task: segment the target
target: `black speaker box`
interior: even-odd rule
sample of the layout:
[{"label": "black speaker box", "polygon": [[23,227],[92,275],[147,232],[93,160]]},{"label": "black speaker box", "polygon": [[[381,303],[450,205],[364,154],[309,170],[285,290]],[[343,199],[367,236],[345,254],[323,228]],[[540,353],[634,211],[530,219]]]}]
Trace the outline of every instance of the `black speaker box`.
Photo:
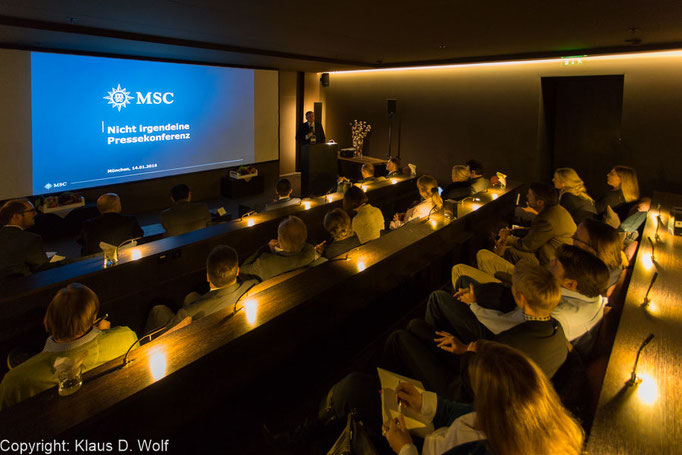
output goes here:
[{"label": "black speaker box", "polygon": [[395,99],[388,99],[387,102],[387,111],[388,115],[392,115],[396,113],[397,113],[397,100]]},{"label": "black speaker box", "polygon": [[322,86],[325,87],[329,86],[330,80],[330,78],[329,73],[322,73],[320,80]]}]

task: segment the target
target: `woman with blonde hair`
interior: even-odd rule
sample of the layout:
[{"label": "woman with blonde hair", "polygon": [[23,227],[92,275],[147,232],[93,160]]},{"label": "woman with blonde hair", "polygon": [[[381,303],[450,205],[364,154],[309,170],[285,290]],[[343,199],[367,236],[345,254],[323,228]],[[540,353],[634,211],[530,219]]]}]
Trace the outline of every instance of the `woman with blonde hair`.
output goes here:
[{"label": "woman with blonde hair", "polygon": [[556,189],[559,190],[559,202],[571,215],[577,225],[584,220],[596,216],[596,209],[594,201],[587,192],[584,183],[575,170],[571,168],[558,168],[555,172],[552,180]]},{"label": "woman with blonde hair", "polygon": [[472,194],[471,181],[471,174],[467,166],[461,165],[456,165],[452,167],[451,175],[452,183],[447,186],[443,191],[442,197],[445,199],[460,200],[471,195]]},{"label": "woman with blonde hair", "polygon": [[625,219],[629,210],[634,202],[638,201],[640,197],[638,181],[636,171],[631,167],[620,165],[616,165],[607,175],[607,183],[612,189],[597,202],[597,212],[602,215],[609,206],[619,215],[621,221]]},{"label": "woman with blonde hair", "polygon": [[[580,455],[585,435],[579,424],[562,405],[552,385],[545,375],[529,357],[512,347],[491,341],[480,340],[475,343],[475,354],[471,356],[468,371],[474,398],[473,408],[467,405],[451,402],[431,392],[420,392],[410,382],[401,382],[395,389],[397,397],[411,411],[419,413],[437,429],[425,436],[422,453],[426,455],[446,453],[450,455],[465,454],[523,455],[527,454],[542,455]],[[418,453],[401,415],[384,427],[385,436],[392,449],[401,455],[414,455]]]},{"label": "woman with blonde hair", "polygon": [[412,220],[429,216],[432,212],[440,209],[443,205],[443,201],[440,195],[438,183],[436,179],[429,175],[422,175],[417,181],[417,185],[422,201],[412,207],[402,214],[396,213],[393,220],[390,224],[390,229],[395,229]]}]

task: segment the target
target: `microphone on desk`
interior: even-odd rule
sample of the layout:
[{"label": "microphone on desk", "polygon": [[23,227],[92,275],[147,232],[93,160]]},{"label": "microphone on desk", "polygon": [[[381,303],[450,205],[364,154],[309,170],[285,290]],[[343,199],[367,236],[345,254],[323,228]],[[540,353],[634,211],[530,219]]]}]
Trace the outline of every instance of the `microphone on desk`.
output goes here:
[{"label": "microphone on desk", "polygon": [[142,239],[142,237],[135,237],[126,240],[118,245],[116,248],[115,253],[116,262],[118,262],[118,252],[120,248],[129,243]]},{"label": "microphone on desk", "polygon": [[168,327],[165,325],[152,331],[147,334],[144,335],[136,340],[128,349],[125,354],[122,365],[120,366],[122,367],[129,363],[128,358],[128,356],[133,347],[141,341],[146,338],[149,337],[150,341],[152,336],[166,329]]},{"label": "microphone on desk", "polygon": [[652,251],[651,252],[651,258],[653,262],[655,259],[655,248],[654,243],[651,238],[652,237],[647,237],[648,240],[651,246]]},{"label": "microphone on desk", "polygon": [[660,240],[660,237],[658,233],[659,232],[659,228],[662,223],[662,218],[661,220],[660,212],[656,217],[657,223],[655,233],[655,240],[658,241]]},{"label": "microphone on desk", "polygon": [[650,333],[647,337],[642,343],[639,348],[637,354],[636,358],[631,375],[630,379],[626,383],[627,386],[633,386],[639,383],[641,381],[637,376],[636,371],[638,363],[641,353],[645,346],[651,342],[654,337],[654,333]]},{"label": "microphone on desk", "polygon": [[646,306],[650,303],[649,294],[658,277],[658,272],[655,272],[653,276],[652,277],[650,284],[645,295],[644,300],[642,306]]}]

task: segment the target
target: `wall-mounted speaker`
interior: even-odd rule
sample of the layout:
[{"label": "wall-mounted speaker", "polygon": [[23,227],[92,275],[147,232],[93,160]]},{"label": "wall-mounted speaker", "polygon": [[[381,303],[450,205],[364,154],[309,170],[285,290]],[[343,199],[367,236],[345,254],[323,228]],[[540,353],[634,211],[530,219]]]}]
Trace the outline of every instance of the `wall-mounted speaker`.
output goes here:
[{"label": "wall-mounted speaker", "polygon": [[389,116],[391,116],[397,113],[397,100],[395,99],[387,99],[387,112]]},{"label": "wall-mounted speaker", "polygon": [[322,73],[320,80],[322,86],[325,87],[329,86],[330,80],[330,78],[329,73]]}]

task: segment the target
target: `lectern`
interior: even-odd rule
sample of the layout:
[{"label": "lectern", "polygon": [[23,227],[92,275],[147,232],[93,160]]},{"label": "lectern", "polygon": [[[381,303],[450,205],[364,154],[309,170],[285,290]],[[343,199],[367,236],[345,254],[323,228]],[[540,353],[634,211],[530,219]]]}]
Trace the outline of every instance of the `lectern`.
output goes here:
[{"label": "lectern", "polygon": [[303,197],[320,195],[325,194],[331,189],[336,187],[337,173],[337,162],[338,144],[321,143],[317,144],[303,145],[301,149],[301,193]]}]

